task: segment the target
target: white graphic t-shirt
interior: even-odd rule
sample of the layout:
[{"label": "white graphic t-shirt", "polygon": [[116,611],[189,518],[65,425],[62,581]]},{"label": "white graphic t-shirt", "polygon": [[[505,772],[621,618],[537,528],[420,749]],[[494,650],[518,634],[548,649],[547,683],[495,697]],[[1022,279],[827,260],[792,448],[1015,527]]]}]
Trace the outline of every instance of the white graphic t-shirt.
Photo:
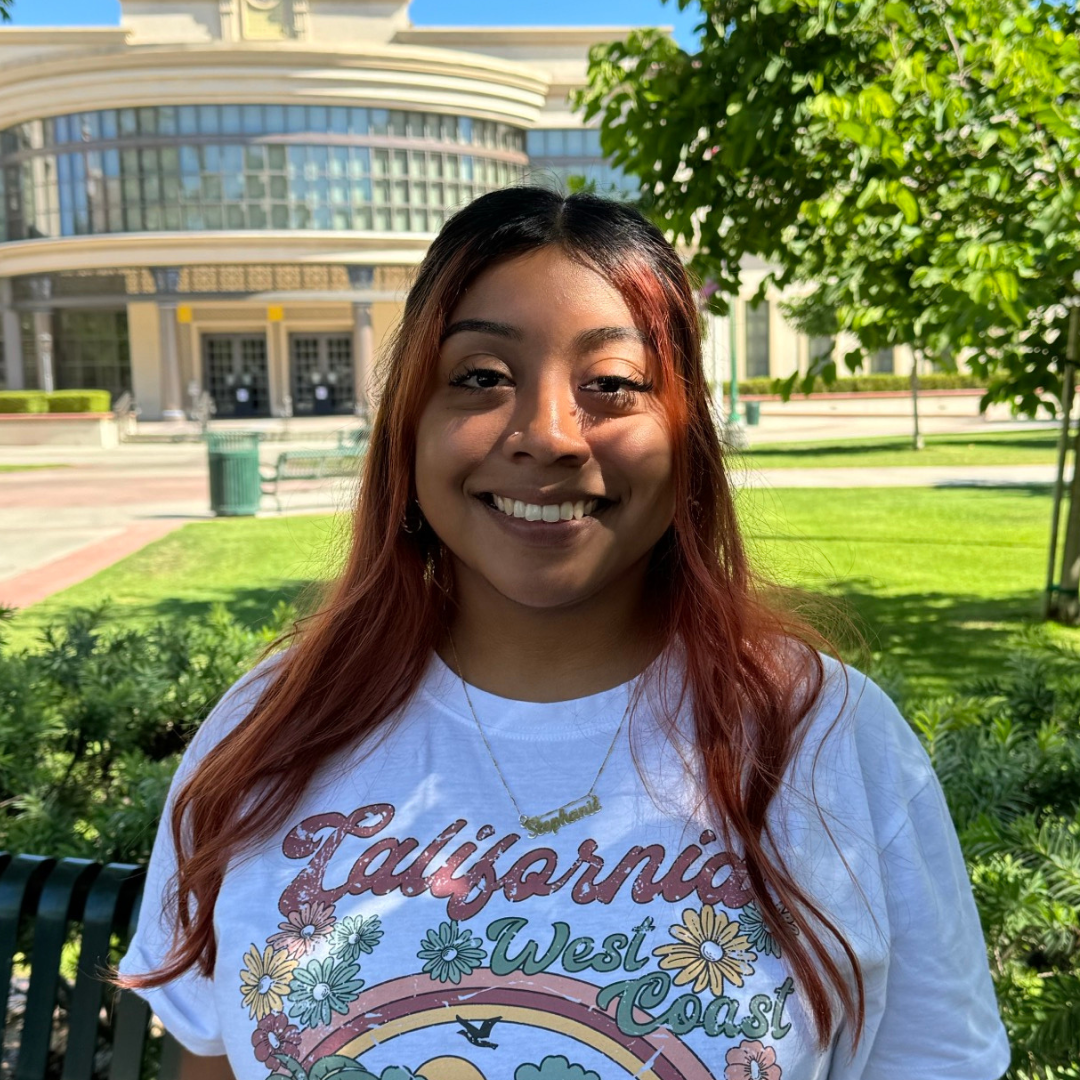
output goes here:
[{"label": "white graphic t-shirt", "polygon": [[[620,735],[595,791],[601,810],[532,835],[521,825],[475,725],[459,680],[434,657],[423,684],[387,737],[365,755],[354,749],[316,776],[287,824],[257,851],[229,866],[215,911],[217,958],[212,981],[192,973],[145,996],[168,1030],[196,1055],[226,1055],[238,1080],[290,1077],[300,1080],[766,1080],[996,1080],[1010,1061],[970,888],[942,794],[925,753],[893,705],[873,683],[830,662],[828,686],[771,812],[775,835],[790,868],[839,927],[861,960],[868,1009],[859,1046],[842,1023],[822,1053],[784,957],[752,897],[742,862],[702,804],[688,745],[660,733],[647,694]],[[578,700],[548,704],[511,701],[470,687],[472,702],[510,789],[528,817],[586,796],[625,711],[630,685]],[[146,972],[161,963],[171,940],[159,899],[176,866],[165,813],[157,840],[136,936],[120,970]],[[257,676],[237,684],[202,727],[177,773],[180,778],[246,714],[260,689]]]}]

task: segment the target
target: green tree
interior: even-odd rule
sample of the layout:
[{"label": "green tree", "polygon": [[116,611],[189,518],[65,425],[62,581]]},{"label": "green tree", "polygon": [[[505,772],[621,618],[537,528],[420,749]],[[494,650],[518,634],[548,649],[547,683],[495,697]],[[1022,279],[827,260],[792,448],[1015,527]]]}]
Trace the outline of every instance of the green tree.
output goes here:
[{"label": "green tree", "polygon": [[[788,312],[801,329],[817,335],[849,330],[860,342],[843,360],[854,371],[867,353],[883,346],[910,345],[918,356],[952,367],[959,352],[988,382],[984,404],[1004,400],[1026,413],[1059,408],[1069,306],[1078,302],[1080,262],[1080,42],[1076,10],[1047,0],[867,0],[852,5],[821,0],[679,0],[680,9],[695,4],[701,11],[698,51],[688,52],[657,30],[635,32],[625,41],[593,49],[588,87],[578,100],[587,117],[602,116],[602,149],[623,169],[642,180],[644,201],[672,238],[694,250],[693,269],[722,287],[711,302],[721,312],[738,285],[742,256],[757,253],[776,268],[761,288],[795,286]],[[785,393],[837,377],[833,360],[817,357],[804,377],[786,380]],[[1066,545],[1080,563],[1080,505],[1073,499]]]},{"label": "green tree", "polygon": [[14,0],[0,0],[0,22],[9,22],[11,19],[10,11]]}]

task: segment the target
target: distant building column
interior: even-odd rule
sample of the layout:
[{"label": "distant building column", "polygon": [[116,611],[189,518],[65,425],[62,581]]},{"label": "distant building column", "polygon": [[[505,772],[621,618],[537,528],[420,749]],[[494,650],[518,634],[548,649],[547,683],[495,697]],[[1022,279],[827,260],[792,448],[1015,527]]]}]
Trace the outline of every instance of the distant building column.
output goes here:
[{"label": "distant building column", "polygon": [[0,278],[0,335],[3,339],[4,375],[4,384],[8,390],[24,390],[24,377],[21,330],[18,312],[13,308],[13,294],[11,278]]},{"label": "distant building column", "polygon": [[371,307],[371,303],[357,302],[353,304],[353,342],[356,415],[370,419],[372,405],[369,388],[369,383],[374,362],[373,357],[374,351]]},{"label": "distant building column", "polygon": [[[372,322],[372,307],[369,300],[353,301],[353,348],[355,408],[356,415],[368,419],[372,412],[371,385],[374,364],[374,340]],[[369,266],[349,266],[348,270],[351,287],[356,291],[371,291],[374,284],[374,268]]]},{"label": "distant building column", "polygon": [[178,344],[179,329],[177,296],[180,282],[180,270],[176,268],[152,268],[157,297],[160,333],[160,349],[162,420],[182,420],[186,418],[183,407]]},{"label": "distant building column", "polygon": [[48,311],[35,311],[33,317],[38,385],[43,392],[50,393],[55,390],[54,365],[54,342],[52,330],[52,313]]}]

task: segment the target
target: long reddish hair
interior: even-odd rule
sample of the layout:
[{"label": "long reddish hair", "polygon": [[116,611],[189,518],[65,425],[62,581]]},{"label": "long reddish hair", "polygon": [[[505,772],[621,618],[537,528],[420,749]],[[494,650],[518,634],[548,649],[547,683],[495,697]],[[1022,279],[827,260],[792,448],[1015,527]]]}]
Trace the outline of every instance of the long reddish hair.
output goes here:
[{"label": "long reddish hair", "polygon": [[[491,264],[553,244],[615,285],[647,335],[660,365],[656,385],[671,425],[676,516],[650,559],[650,585],[665,642],[678,647],[686,679],[678,702],[691,708],[708,800],[722,832],[738,844],[756,902],[794,975],[825,1047],[839,1008],[859,1032],[864,1019],[864,989],[857,957],[838,929],[788,870],[770,833],[767,812],[825,682],[818,640],[808,626],[783,611],[753,576],[741,538],[701,361],[700,319],[692,286],[676,253],[656,228],[630,207],[582,193],[564,197],[539,188],[518,187],[483,195],[448,221],[428,251],[406,300],[403,317],[382,363],[383,386],[363,470],[347,564],[318,611],[298,625],[253,708],[242,722],[209,752],[176,795],[170,824],[179,862],[169,906],[177,925],[173,948],[158,971],[121,980],[125,985],[146,988],[162,985],[193,967],[210,976],[215,962],[214,908],[228,861],[276,832],[297,808],[307,781],[325,763],[372,736],[410,700],[449,624],[453,587],[450,559],[432,530],[412,511],[417,430],[448,318],[471,281]],[[835,945],[848,963],[837,963]]]}]

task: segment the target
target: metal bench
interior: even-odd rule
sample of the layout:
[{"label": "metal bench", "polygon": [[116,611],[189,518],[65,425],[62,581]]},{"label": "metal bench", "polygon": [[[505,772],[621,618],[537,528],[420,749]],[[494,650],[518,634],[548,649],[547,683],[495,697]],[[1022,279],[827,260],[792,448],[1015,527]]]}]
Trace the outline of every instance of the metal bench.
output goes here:
[{"label": "metal bench", "polygon": [[350,444],[343,441],[336,447],[282,451],[278,456],[273,470],[261,471],[262,493],[273,495],[279,511],[282,504],[277,490],[281,483],[293,480],[320,480],[329,478],[357,476],[366,447],[366,439],[358,438]]},{"label": "metal bench", "polygon": [[[117,958],[114,941],[122,951],[134,928],[142,895],[145,868],[126,864],[102,864],[83,859],[0,854],[0,978],[5,988],[3,1059],[15,1080],[142,1080],[145,1064],[158,1059],[157,1080],[176,1080],[181,1048],[166,1032],[150,1033],[150,1007],[132,992],[116,990],[103,980],[101,973]],[[77,954],[74,980],[65,974]]]}]

